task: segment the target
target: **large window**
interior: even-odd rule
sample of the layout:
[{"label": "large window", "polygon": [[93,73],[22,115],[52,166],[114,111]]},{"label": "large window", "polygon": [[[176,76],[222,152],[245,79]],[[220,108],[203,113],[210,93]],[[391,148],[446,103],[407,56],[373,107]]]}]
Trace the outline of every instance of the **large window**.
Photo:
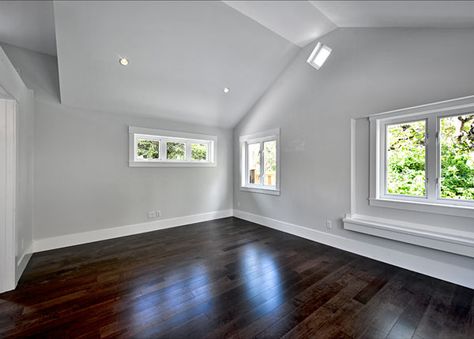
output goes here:
[{"label": "large window", "polygon": [[277,129],[256,134],[240,137],[241,157],[241,189],[254,192],[274,194],[278,195],[280,191],[279,178],[279,130]]},{"label": "large window", "polygon": [[130,166],[139,167],[166,166],[182,166],[186,167],[197,166],[215,166],[215,153],[217,138],[213,136],[161,130],[157,130],[134,127],[129,127],[130,141],[130,153],[129,162]]},{"label": "large window", "polygon": [[474,110],[470,111],[465,109],[447,109],[428,113],[410,114],[389,114],[388,118],[378,117],[372,119],[373,134],[376,138],[375,156],[376,189],[374,200],[394,200],[445,206],[455,206],[469,208],[474,208]]}]

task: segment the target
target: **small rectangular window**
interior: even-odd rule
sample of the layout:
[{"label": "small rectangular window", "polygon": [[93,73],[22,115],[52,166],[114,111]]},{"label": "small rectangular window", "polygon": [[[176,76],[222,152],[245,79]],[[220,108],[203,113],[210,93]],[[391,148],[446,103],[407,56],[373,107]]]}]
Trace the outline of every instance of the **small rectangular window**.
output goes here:
[{"label": "small rectangular window", "polygon": [[208,157],[209,149],[209,145],[206,143],[191,143],[191,160],[196,161],[207,161]]},{"label": "small rectangular window", "polygon": [[279,129],[241,137],[240,136],[241,152],[242,182],[241,186],[242,190],[276,195],[280,195],[279,186]]},{"label": "small rectangular window", "polygon": [[185,158],[186,146],[184,142],[172,142],[168,141],[166,144],[167,158],[169,160],[181,160],[179,161],[185,160]]},{"label": "small rectangular window", "polygon": [[474,114],[468,114],[440,118],[440,143],[441,165],[441,176],[440,195],[442,199],[469,200],[474,200]]},{"label": "small rectangular window", "polygon": [[217,137],[205,135],[180,132],[133,127],[129,127],[129,138],[130,142],[129,155],[129,165],[135,167],[166,166],[181,166],[185,167],[206,166],[215,166],[216,162],[216,156],[215,152],[216,148]]},{"label": "small rectangular window", "polygon": [[414,196],[422,197],[426,195],[426,152],[425,148],[426,140],[426,123],[424,119],[419,121],[406,122],[395,124],[387,125],[386,134],[386,194]]},{"label": "small rectangular window", "polygon": [[137,138],[137,148],[136,159],[140,161],[155,161],[160,159],[160,141],[155,139],[150,136],[141,136]]}]

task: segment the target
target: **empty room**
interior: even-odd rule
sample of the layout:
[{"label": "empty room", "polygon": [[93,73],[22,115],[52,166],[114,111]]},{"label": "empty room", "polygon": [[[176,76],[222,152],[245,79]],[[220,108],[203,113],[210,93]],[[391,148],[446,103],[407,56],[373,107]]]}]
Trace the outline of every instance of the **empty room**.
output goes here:
[{"label": "empty room", "polygon": [[353,338],[474,339],[474,1],[215,1],[0,1],[0,338]]}]

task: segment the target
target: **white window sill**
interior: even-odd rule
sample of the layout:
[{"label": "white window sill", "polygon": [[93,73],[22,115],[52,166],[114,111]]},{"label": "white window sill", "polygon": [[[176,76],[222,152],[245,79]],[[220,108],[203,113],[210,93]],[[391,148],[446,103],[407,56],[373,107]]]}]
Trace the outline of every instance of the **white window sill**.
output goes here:
[{"label": "white window sill", "polygon": [[431,213],[449,215],[453,216],[474,218],[474,206],[463,205],[459,204],[445,204],[435,203],[424,201],[414,201],[397,199],[383,198],[369,198],[369,202],[371,206],[384,207],[397,209]]},{"label": "white window sill", "polygon": [[387,219],[373,217],[362,215],[348,215],[343,219],[344,225],[344,229],[398,241],[458,254],[471,257],[474,257],[474,232],[469,232],[457,230],[449,228],[439,227]]},{"label": "white window sill", "polygon": [[280,191],[276,189],[270,188],[259,187],[255,187],[241,186],[240,189],[241,191],[245,191],[254,193],[258,193],[271,195],[275,195],[279,196],[280,195]]},{"label": "white window sill", "polygon": [[129,162],[129,167],[216,167],[216,163],[204,162],[183,162],[175,161],[177,162],[171,161],[156,161],[144,162],[137,161],[135,162]]}]

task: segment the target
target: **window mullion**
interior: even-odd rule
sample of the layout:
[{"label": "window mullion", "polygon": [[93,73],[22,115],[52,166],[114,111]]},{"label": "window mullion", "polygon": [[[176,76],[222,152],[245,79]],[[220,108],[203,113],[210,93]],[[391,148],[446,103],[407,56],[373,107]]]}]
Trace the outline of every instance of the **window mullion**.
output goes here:
[{"label": "window mullion", "polygon": [[427,133],[426,156],[426,173],[427,183],[426,187],[427,191],[427,199],[431,201],[437,200],[437,165],[438,161],[437,140],[436,136],[437,134],[437,116],[430,116],[427,120]]},{"label": "window mullion", "polygon": [[159,147],[160,151],[159,154],[159,159],[162,161],[167,159],[166,152],[166,143],[165,139],[161,138],[160,140],[159,138]]},{"label": "window mullion", "polygon": [[191,143],[190,141],[186,141],[185,144],[185,161],[191,161]]}]

